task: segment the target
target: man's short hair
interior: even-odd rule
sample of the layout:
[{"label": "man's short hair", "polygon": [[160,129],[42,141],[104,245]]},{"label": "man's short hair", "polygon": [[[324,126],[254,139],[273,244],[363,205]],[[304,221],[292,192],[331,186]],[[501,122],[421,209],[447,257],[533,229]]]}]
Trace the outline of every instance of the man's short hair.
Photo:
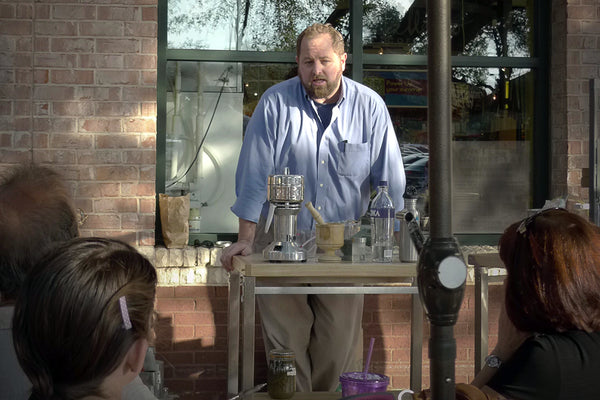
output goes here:
[{"label": "man's short hair", "polygon": [[306,28],[298,37],[296,50],[298,58],[300,56],[301,42],[306,38],[312,38],[322,34],[329,34],[332,40],[332,45],[335,52],[341,57],[345,52],[344,41],[343,37],[340,32],[335,29],[332,25],[328,23],[324,24],[320,23],[316,23]]},{"label": "man's short hair", "polygon": [[58,173],[47,167],[36,165],[21,165],[8,171],[0,180],[0,295],[3,300],[15,300],[26,275],[35,263],[54,245],[78,236],[78,221],[67,185]]}]

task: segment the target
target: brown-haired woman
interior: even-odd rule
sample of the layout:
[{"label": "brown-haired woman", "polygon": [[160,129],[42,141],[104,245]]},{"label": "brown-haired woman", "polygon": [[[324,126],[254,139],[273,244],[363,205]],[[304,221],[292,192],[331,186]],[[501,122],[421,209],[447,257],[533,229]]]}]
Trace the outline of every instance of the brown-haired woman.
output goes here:
[{"label": "brown-haired woman", "polygon": [[157,275],[151,263],[130,246],[115,240],[95,238],[79,238],[65,243],[54,250],[35,266],[25,281],[16,303],[13,324],[13,336],[18,359],[33,385],[31,399],[120,399],[123,388],[137,376],[142,367],[152,329],[152,321]]},{"label": "brown-haired woman", "polygon": [[506,398],[522,400],[535,399],[598,399],[600,389],[600,229],[581,217],[562,209],[549,209],[513,224],[506,229],[499,243],[500,256],[507,270],[505,285],[505,301],[499,319],[498,343],[491,355],[486,358],[486,365],[474,379],[473,384],[486,390],[492,389]]}]

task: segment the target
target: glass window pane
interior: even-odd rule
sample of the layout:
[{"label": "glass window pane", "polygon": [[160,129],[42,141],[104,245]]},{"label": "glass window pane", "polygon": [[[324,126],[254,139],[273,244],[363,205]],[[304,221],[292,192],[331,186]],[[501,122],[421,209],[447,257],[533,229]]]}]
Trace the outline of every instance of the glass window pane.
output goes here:
[{"label": "glass window pane", "polygon": [[[531,192],[531,159],[533,127],[533,105],[534,79],[532,70],[503,68],[454,68],[453,73],[452,98],[453,171],[453,221],[455,233],[499,233],[504,229],[507,220],[518,220],[530,206]],[[383,96],[389,109],[403,154],[407,179],[407,191],[427,197],[428,178],[427,115],[427,76],[425,68],[394,68],[365,68],[363,81]]]},{"label": "glass window pane", "polygon": [[296,74],[295,64],[262,64],[207,62],[169,61],[167,66],[166,154],[165,171],[167,194],[178,195],[183,191],[190,193],[191,201],[190,207],[199,209],[201,220],[199,233],[236,233],[238,226],[237,217],[228,209],[235,201],[235,171],[243,137],[244,128],[260,97],[268,87]]},{"label": "glass window pane", "polygon": [[[531,45],[533,41],[533,31],[532,18],[533,2],[529,1],[502,0],[491,2],[483,2],[476,0],[465,0],[458,2],[453,0],[451,15],[451,43],[452,55],[487,56],[501,56],[526,57],[531,55]],[[390,54],[426,54],[427,50],[426,2],[419,0],[372,0],[365,3],[363,15],[363,48],[365,53]]]},{"label": "glass window pane", "polygon": [[168,47],[174,49],[246,50],[265,51],[295,51],[297,35],[305,28],[314,22],[331,22],[348,40],[349,36],[349,17],[348,2],[344,5],[334,0],[249,0],[242,2],[235,0],[169,0],[168,15]]}]

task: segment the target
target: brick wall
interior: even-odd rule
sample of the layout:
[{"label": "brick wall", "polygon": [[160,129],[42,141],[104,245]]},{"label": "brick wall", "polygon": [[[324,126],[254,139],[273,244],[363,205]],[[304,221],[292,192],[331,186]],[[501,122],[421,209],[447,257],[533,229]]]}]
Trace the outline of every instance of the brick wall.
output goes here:
[{"label": "brick wall", "polygon": [[154,245],[155,186],[157,15],[156,0],[112,2],[108,4],[77,1],[21,1],[0,2],[0,161],[2,165],[25,162],[49,164],[60,170],[70,182],[74,197],[85,218],[81,234],[121,238],[133,244]]},{"label": "brick wall", "polygon": [[[75,200],[85,219],[81,234],[117,237],[140,246],[154,246],[155,192],[156,92],[157,0],[116,0],[95,2],[79,0],[5,0],[0,3],[0,169],[15,163],[28,162],[48,164],[63,172],[71,186]],[[575,201],[587,199],[587,189],[581,189],[581,175],[587,159],[587,79],[599,77],[600,43],[600,7],[595,0],[552,0],[552,70],[551,77],[552,191],[554,195],[570,194]],[[159,289],[157,307],[159,313],[158,342],[159,356],[167,361],[167,385],[187,399],[222,399],[225,394],[226,349],[225,318],[226,288],[217,286],[163,287]],[[364,322],[365,338],[377,337],[372,369],[391,375],[393,387],[406,387],[408,383],[408,301],[401,296],[370,296],[366,298]],[[456,370],[457,382],[471,380],[473,357],[473,304],[472,287],[468,287],[460,318],[455,330],[458,354]],[[265,369],[260,330],[257,326],[257,382],[264,381]],[[490,319],[492,336],[496,331],[498,289],[493,287],[490,291]],[[428,355],[424,351],[424,386],[428,383]],[[491,336],[490,347],[496,342]]]},{"label": "brick wall", "polygon": [[581,180],[585,178],[584,170],[589,167],[589,79],[600,78],[600,4],[595,0],[553,0],[552,25],[551,100],[552,167],[552,196],[569,195],[570,202],[587,202],[589,198],[588,182]]},{"label": "brick wall", "polygon": [[[157,350],[160,358],[165,361],[166,385],[182,399],[223,400],[225,395],[227,370],[226,334],[227,324],[227,289],[223,287],[165,287],[158,290],[157,309],[160,315],[157,333]],[[391,379],[390,388],[409,388],[410,330],[410,295],[365,295],[365,308],[363,316],[363,334],[365,357],[370,337],[376,338],[371,364],[371,371],[387,374]],[[457,345],[456,382],[470,382],[474,374],[474,287],[470,285],[466,287],[465,297],[454,332]],[[497,338],[497,323],[501,293],[501,286],[491,284],[489,294],[490,350],[495,345]],[[257,318],[256,332],[255,383],[266,382],[266,358],[263,344],[259,318]],[[423,345],[423,387],[429,387],[428,323],[425,318]]]}]

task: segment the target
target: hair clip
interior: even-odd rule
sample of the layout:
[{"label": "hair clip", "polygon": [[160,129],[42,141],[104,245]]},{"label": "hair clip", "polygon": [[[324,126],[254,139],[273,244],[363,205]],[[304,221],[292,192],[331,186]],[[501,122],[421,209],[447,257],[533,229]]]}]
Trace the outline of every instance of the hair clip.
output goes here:
[{"label": "hair clip", "polygon": [[120,309],[123,322],[124,326],[125,329],[128,330],[132,328],[132,324],[129,316],[127,304],[125,296],[121,296],[119,299]]},{"label": "hair clip", "polygon": [[517,229],[517,232],[524,236],[527,230],[527,229],[530,225],[539,215],[544,213],[550,210],[563,210],[567,211],[562,207],[558,207],[551,206],[540,209],[539,211],[538,211],[522,220]]}]

